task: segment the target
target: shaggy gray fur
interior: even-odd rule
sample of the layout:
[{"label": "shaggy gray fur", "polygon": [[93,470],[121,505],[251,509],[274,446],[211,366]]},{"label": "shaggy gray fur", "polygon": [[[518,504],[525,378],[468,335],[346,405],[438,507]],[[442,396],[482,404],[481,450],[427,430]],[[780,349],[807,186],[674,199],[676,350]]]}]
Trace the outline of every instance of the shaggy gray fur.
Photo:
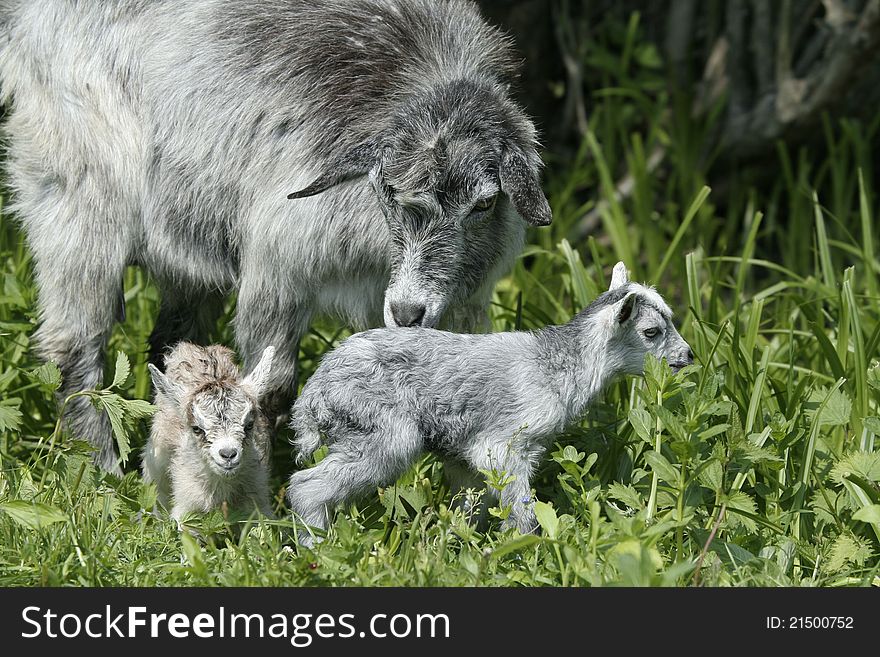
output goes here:
[{"label": "shaggy gray fur", "polygon": [[188,512],[207,512],[225,503],[232,508],[247,511],[258,509],[266,515],[271,515],[268,486],[268,464],[270,452],[270,432],[268,419],[259,406],[259,399],[264,394],[271,369],[274,347],[268,347],[252,373],[243,379],[229,349],[218,345],[202,347],[181,341],[165,358],[165,374],[151,364],[150,368],[156,390],[155,402],[158,408],[142,458],[142,471],[145,482],[156,482],[159,503],[171,509],[171,516],[178,521]]},{"label": "shaggy gray fur", "polygon": [[536,331],[470,335],[426,329],[377,329],[354,335],[326,355],[293,407],[292,422],[301,459],[309,457],[325,440],[330,452],[317,466],[292,474],[288,494],[294,513],[311,526],[326,529],[329,509],[392,483],[426,451],[432,451],[453,467],[462,488],[481,486],[480,470],[498,470],[515,478],[500,494],[500,504],[512,507],[506,523],[526,533],[536,526],[531,506],[530,477],[552,439],[583,414],[590,401],[617,375],[642,373],[646,353],[665,358],[676,369],[692,362],[692,352],[672,323],[670,309],[654,290],[629,281],[623,262],[616,265],[610,289],[568,323]]},{"label": "shaggy gray fur", "polygon": [[[267,409],[286,410],[296,383],[296,344],[315,313],[330,313],[356,327],[414,325],[470,330],[482,323],[493,287],[521,250],[526,222],[540,226],[550,222],[550,209],[539,185],[540,168],[534,126],[507,93],[517,65],[506,36],[483,21],[474,5],[463,0],[182,0],[176,3],[141,0],[0,0],[0,77],[3,101],[8,103],[8,172],[17,210],[34,255],[42,324],[35,338],[44,357],[59,362],[64,376],[64,394],[100,385],[106,336],[123,312],[121,282],[126,264],[142,265],[156,278],[164,294],[152,342],[154,363],[162,348],[183,338],[201,341],[199,327],[215,318],[217,293],[239,292],[234,336],[249,370],[268,344],[278,346]],[[100,466],[118,472],[107,420],[81,398],[71,405],[69,428],[95,445]]]}]

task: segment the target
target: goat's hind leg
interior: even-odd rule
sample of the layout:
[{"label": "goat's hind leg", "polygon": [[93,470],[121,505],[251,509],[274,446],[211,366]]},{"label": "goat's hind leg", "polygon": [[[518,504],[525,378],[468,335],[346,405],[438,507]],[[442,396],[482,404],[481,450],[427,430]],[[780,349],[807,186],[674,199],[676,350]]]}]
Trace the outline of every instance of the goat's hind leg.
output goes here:
[{"label": "goat's hind leg", "polygon": [[[415,424],[399,422],[387,430],[376,430],[368,434],[352,433],[334,440],[326,457],[314,467],[296,472],[290,478],[288,497],[294,514],[309,526],[326,530],[329,522],[329,514],[334,508],[351,503],[380,487],[392,484],[411,466],[422,452],[422,441]],[[308,546],[312,540],[300,541]]]},{"label": "goat's hind leg", "polygon": [[[44,359],[55,361],[61,370],[62,386],[59,392],[59,403],[75,392],[99,388],[102,383],[106,342],[114,324],[123,314],[122,277],[126,260],[124,231],[109,220],[102,227],[98,218],[86,211],[78,211],[60,199],[46,207],[32,210],[46,213],[37,220],[27,217],[30,246],[34,254],[41,323],[34,336],[38,352]],[[96,449],[92,459],[101,469],[122,476],[107,414],[98,411],[86,397],[74,397],[65,406],[65,425],[73,436],[86,440]]]},{"label": "goat's hind leg", "polygon": [[267,392],[261,404],[275,430],[287,422],[289,410],[295,398],[297,385],[297,361],[299,340],[307,330],[310,317],[308,311],[293,298],[280,297],[281,292],[275,275],[266,277],[273,272],[260,272],[261,276],[257,274],[245,275],[241,284],[234,323],[236,342],[244,362],[244,368],[247,373],[258,363],[266,347],[272,345],[275,349]]}]

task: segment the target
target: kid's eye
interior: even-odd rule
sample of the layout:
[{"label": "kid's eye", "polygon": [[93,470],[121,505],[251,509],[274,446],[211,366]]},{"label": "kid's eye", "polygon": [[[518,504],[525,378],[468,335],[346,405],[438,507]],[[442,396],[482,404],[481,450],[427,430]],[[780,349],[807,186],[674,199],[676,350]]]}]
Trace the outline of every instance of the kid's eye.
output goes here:
[{"label": "kid's eye", "polygon": [[647,338],[653,338],[657,336],[660,332],[658,328],[656,328],[652,327],[645,330],[643,333]]},{"label": "kid's eye", "polygon": [[496,202],[497,194],[490,197],[484,198],[477,201],[472,210],[472,213],[478,213],[485,212],[492,209]]}]

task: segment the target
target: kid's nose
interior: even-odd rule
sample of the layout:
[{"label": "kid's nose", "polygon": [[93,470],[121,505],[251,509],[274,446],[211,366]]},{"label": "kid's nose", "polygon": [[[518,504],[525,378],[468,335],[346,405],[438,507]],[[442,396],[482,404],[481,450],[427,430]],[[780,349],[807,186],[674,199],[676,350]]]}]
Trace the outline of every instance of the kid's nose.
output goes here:
[{"label": "kid's nose", "polygon": [[219,450],[220,456],[227,460],[234,460],[238,455],[238,450],[234,448],[223,448]]}]

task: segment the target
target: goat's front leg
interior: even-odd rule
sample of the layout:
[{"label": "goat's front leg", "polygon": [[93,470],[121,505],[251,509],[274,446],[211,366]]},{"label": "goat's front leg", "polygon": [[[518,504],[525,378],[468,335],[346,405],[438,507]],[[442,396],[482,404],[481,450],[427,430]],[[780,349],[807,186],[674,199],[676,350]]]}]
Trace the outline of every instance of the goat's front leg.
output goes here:
[{"label": "goat's front leg", "polygon": [[296,396],[297,382],[297,360],[299,340],[306,331],[310,320],[310,314],[297,300],[285,294],[277,282],[273,284],[261,277],[243,278],[234,322],[236,342],[243,359],[245,372],[249,372],[258,363],[265,348],[270,345],[276,347],[266,394],[261,403],[273,429],[286,422],[287,415]]},{"label": "goat's front leg", "polygon": [[538,527],[537,519],[535,515],[530,483],[527,474],[522,479],[518,478],[506,486],[501,493],[500,500],[502,508],[510,506],[510,512],[507,518],[502,522],[502,529],[516,527],[520,533],[526,534],[535,532]]},{"label": "goat's front leg", "polygon": [[537,529],[537,520],[534,513],[530,481],[534,455],[530,454],[529,450],[509,439],[485,439],[481,441],[484,448],[481,454],[470,463],[476,470],[493,470],[498,471],[502,479],[507,481],[500,489],[493,487],[489,487],[489,493],[498,500],[503,509],[509,507],[509,514],[502,524],[502,529],[516,527],[521,533],[531,533]]}]

